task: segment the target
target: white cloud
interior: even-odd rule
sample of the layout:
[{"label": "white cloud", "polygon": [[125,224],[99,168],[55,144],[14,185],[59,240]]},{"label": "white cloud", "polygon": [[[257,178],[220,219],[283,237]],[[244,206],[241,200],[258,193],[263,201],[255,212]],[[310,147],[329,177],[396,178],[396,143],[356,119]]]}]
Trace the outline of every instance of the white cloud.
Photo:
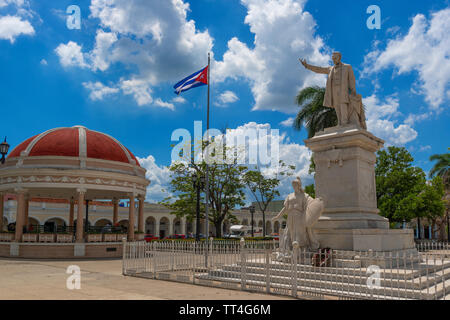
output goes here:
[{"label": "white cloud", "polygon": [[6,15],[8,16],[0,16],[0,39],[8,40],[12,43],[14,43],[17,37],[21,35],[34,35],[35,31],[33,27],[30,22],[26,20],[22,20],[22,17],[17,16]]},{"label": "white cloud", "polygon": [[133,79],[131,80],[123,80],[120,85],[122,90],[124,94],[128,95],[132,95],[139,106],[141,106],[152,103],[153,99],[151,95],[151,89],[149,84],[143,80]]},{"label": "white cloud", "polygon": [[250,48],[238,39],[233,37],[228,43],[228,49],[224,55],[222,61],[217,61],[213,64],[214,74],[214,80],[220,82],[229,78],[234,79],[243,78],[249,81],[255,101],[254,110],[278,110],[288,113],[295,113],[298,109],[294,102],[294,98],[300,89],[306,86],[325,84],[325,76],[316,74],[304,69],[298,61],[299,57],[306,58],[310,63],[318,65],[329,65],[330,61],[329,56],[323,53],[325,47],[321,38],[314,33],[316,24],[311,14],[303,10],[304,0],[242,0],[241,2],[247,9],[247,15],[245,21],[250,27],[250,31],[255,35],[254,48]]},{"label": "white cloud", "polygon": [[[281,177],[281,182],[278,188],[283,198],[292,191],[291,181],[297,176],[301,177],[305,185],[313,183],[313,177],[308,173],[310,162],[311,152],[306,146],[290,142],[286,135],[281,135],[279,141],[279,157],[288,165],[295,165],[296,167],[291,177]],[[147,190],[147,200],[155,202],[159,201],[168,196],[172,195],[169,191],[171,173],[167,166],[161,166],[157,164],[155,159],[151,154],[146,158],[138,158],[140,165],[147,170],[146,177],[152,181]],[[250,122],[226,132],[233,136],[240,135],[242,131],[249,130],[260,130],[261,134],[257,140],[249,141],[249,146],[256,145],[259,149],[266,140],[266,136],[269,136],[269,142],[272,134],[270,124],[266,123],[265,124]],[[262,167],[263,174],[267,176],[272,176],[278,168],[274,167]],[[249,202],[254,200],[248,192],[246,200]]]},{"label": "white cloud", "polygon": [[174,104],[167,102],[162,101],[160,98],[158,98],[155,100],[155,104],[158,106],[170,109],[170,110],[174,110]]},{"label": "white cloud", "polygon": [[[313,177],[308,173],[310,162],[311,152],[306,146],[291,142],[285,134],[280,134],[278,141],[278,148],[279,154],[278,158],[283,161],[286,165],[294,165],[296,168],[291,177],[280,177],[281,182],[280,183],[279,190],[282,197],[283,197],[292,192],[291,182],[293,178],[299,176],[306,185],[313,183]],[[227,131],[227,138],[241,135],[247,131],[245,130],[254,130],[258,131],[258,139],[249,139],[246,148],[247,154],[253,146],[259,150],[268,150],[268,153],[275,149],[272,143],[276,143],[276,139],[273,139],[274,135],[271,131],[271,125],[268,123],[260,123],[250,122],[233,129]],[[261,170],[264,175],[273,177],[278,171],[278,166],[272,163],[268,166],[261,165]],[[250,194],[248,194],[247,200],[251,199]],[[267,146],[267,140],[269,143]]]},{"label": "white cloud", "polygon": [[449,91],[450,75],[450,31],[450,7],[432,14],[430,20],[421,14],[416,15],[413,19],[412,25],[407,34],[388,41],[385,50],[376,49],[370,53],[365,58],[365,68],[364,73],[368,74],[379,72],[392,66],[396,69],[397,76],[415,71],[420,79],[415,84],[425,96],[425,100],[429,103],[431,110],[440,112],[440,107],[450,95]]},{"label": "white cloud", "polygon": [[165,108],[172,108],[173,104],[152,96],[153,88],[165,82],[182,78],[205,65],[207,60],[206,53],[211,50],[213,40],[207,31],[198,31],[195,25],[195,21],[186,19],[189,5],[181,0],[154,0],[150,1],[134,0],[92,0],[90,7],[90,18],[99,19],[99,25],[93,50],[83,53],[77,51],[78,66],[83,67],[88,66],[91,70],[99,72],[107,71],[111,65],[118,63],[128,68],[131,72],[127,78],[118,79],[116,86],[122,89],[123,94],[131,95],[139,106],[150,104]]},{"label": "white cloud", "polygon": [[176,103],[182,104],[187,102],[186,99],[182,98],[184,97],[178,96],[172,99],[172,101]]},{"label": "white cloud", "polygon": [[25,0],[0,0],[0,9],[8,9],[8,15],[0,16],[0,39],[8,40],[13,44],[18,36],[25,35],[31,36],[35,34],[35,30],[31,24],[30,20],[36,16],[38,16],[30,7],[29,1]]},{"label": "white cloud", "polygon": [[278,189],[282,198],[285,198],[288,194],[293,192],[291,181],[296,177],[300,177],[304,186],[314,183],[314,179],[312,175],[308,173],[310,164],[310,160],[312,153],[305,145],[290,142],[284,137],[280,143],[280,158],[288,165],[295,165],[296,167],[291,177],[282,177],[281,180],[280,185]]},{"label": "white cloud", "polygon": [[225,106],[229,104],[233,103],[239,100],[238,96],[233,92],[228,90],[219,95],[218,97],[218,101],[217,105],[220,106]]},{"label": "white cloud", "polygon": [[44,66],[48,65],[48,63],[46,59],[41,59],[40,64],[42,65],[46,65]]},{"label": "white cloud", "polygon": [[404,123],[396,126],[397,119],[392,119],[400,115],[400,114],[397,110],[399,106],[398,98],[392,97],[388,97],[382,102],[375,94],[363,99],[363,102],[366,107],[367,126],[369,131],[375,135],[385,140],[388,145],[403,145],[417,138],[417,132],[408,124]]},{"label": "white cloud", "polygon": [[285,120],[279,123],[281,124],[281,125],[285,127],[291,127],[293,125],[294,121],[294,117],[290,117]]},{"label": "white cloud", "polygon": [[406,118],[404,122],[409,125],[412,126],[417,122],[420,122],[429,118],[433,114],[430,112],[425,112],[427,113],[417,114],[409,114],[407,118]]},{"label": "white cloud", "polygon": [[83,68],[89,67],[85,61],[84,56],[82,52],[82,47],[73,41],[70,41],[66,44],[60,44],[55,50],[60,60],[61,65],[65,67],[75,66]]},{"label": "white cloud", "polygon": [[91,100],[95,101],[98,100],[102,100],[105,96],[110,95],[117,93],[120,90],[117,88],[108,87],[97,81],[98,82],[85,82],[84,81],[83,86],[91,92],[89,96]]},{"label": "white cloud", "polygon": [[102,31],[104,30],[98,29],[96,37],[96,43],[94,49],[90,55],[91,61],[92,59],[91,65],[92,64],[91,68],[95,71],[97,70],[104,71],[108,69],[110,64],[109,57],[111,53],[110,49],[114,43],[118,40],[116,33],[106,32]]},{"label": "white cloud", "polygon": [[160,201],[169,196],[172,195],[169,191],[170,183],[170,175],[171,173],[168,167],[164,166],[158,166],[155,159],[151,154],[145,158],[137,158],[141,166],[147,170],[146,176],[151,182],[147,189],[146,200],[152,202],[156,202]]},{"label": "white cloud", "polygon": [[424,146],[420,146],[419,151],[420,152],[424,152],[432,149],[430,145],[426,145]]},{"label": "white cloud", "polygon": [[13,4],[17,6],[17,7],[21,7],[25,4],[25,0],[0,0],[0,8],[8,6]]}]

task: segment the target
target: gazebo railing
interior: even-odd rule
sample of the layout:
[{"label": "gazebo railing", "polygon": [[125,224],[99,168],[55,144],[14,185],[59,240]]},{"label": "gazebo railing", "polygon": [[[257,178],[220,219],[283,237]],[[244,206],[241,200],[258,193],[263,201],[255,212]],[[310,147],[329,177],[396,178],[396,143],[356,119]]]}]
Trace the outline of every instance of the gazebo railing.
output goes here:
[{"label": "gazebo railing", "polygon": [[[40,233],[69,234],[76,234],[76,226],[71,226],[49,225],[30,225],[25,231],[25,233]],[[119,227],[107,226],[89,226],[86,228],[84,228],[84,232],[89,233],[87,234],[94,233],[99,233],[97,234],[106,233],[115,233],[119,234],[127,232],[126,230],[120,226]]]}]

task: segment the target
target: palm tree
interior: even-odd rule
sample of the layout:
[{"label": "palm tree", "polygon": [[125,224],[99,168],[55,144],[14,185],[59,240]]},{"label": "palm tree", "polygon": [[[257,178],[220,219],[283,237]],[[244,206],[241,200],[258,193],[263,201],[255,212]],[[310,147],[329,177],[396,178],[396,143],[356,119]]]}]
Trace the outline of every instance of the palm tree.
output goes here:
[{"label": "palm tree", "polygon": [[[450,153],[445,153],[447,154],[435,154],[431,156],[430,156],[429,160],[432,161],[437,161],[434,165],[432,169],[430,171],[428,176],[433,177],[437,175],[441,177],[443,180],[447,188],[449,187],[450,179]],[[447,149],[450,150],[450,148]]]},{"label": "palm tree", "polygon": [[[447,223],[447,229],[450,224],[449,220],[450,196],[450,153],[445,154],[435,154],[429,157],[429,161],[437,161],[432,168],[429,173],[429,177],[440,176],[444,183],[445,189],[445,193],[444,200],[446,203],[446,211],[444,216],[440,219],[437,222],[439,233],[439,240],[445,240],[445,223]],[[447,240],[450,241],[450,229],[447,230]],[[450,150],[450,148],[447,149]]]},{"label": "palm tree", "polygon": [[325,88],[316,86],[312,87],[307,87],[301,90],[294,101],[301,107],[293,123],[294,129],[299,130],[304,125],[308,133],[308,139],[314,136],[316,132],[322,131],[324,128],[336,126],[338,123],[336,112],[333,108],[323,106],[325,92]]}]

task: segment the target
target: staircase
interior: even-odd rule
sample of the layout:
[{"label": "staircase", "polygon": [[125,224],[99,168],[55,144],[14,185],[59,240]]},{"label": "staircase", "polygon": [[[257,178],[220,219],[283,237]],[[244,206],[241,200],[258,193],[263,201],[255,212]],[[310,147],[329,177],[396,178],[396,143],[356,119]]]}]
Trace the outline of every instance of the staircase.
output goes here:
[{"label": "staircase", "polygon": [[[297,291],[328,296],[369,299],[418,299],[423,300],[450,299],[450,260],[438,261],[428,260],[428,262],[418,260],[410,260],[406,266],[393,267],[389,265],[379,269],[380,286],[370,289],[367,284],[368,278],[373,272],[367,273],[367,268],[363,266],[362,260],[357,256],[347,255],[338,255],[340,259],[332,259],[331,267],[315,267],[305,263],[301,263],[296,265]],[[271,292],[279,292],[291,295],[295,272],[293,263],[287,262],[273,262],[267,264],[261,259],[246,261],[244,282],[248,290],[267,291],[268,286]],[[234,264],[212,268],[207,272],[196,275],[198,279],[217,281],[224,283],[242,283],[242,266],[240,261]]]}]

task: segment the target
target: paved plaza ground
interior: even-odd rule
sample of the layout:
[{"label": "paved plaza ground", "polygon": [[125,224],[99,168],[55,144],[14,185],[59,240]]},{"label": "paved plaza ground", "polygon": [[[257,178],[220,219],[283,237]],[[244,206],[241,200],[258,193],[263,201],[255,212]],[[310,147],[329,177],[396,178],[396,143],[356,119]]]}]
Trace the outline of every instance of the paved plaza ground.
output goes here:
[{"label": "paved plaza ground", "polygon": [[[72,299],[81,300],[112,299],[167,300],[239,300],[243,299],[250,300],[269,300],[290,299],[287,297],[277,296],[208,287],[172,282],[122,276],[122,260],[25,260],[0,258],[0,300],[19,299],[54,299],[61,300]],[[81,270],[81,290],[69,290],[66,286],[67,279],[71,275],[66,273],[67,267],[71,265],[78,265]]]}]

